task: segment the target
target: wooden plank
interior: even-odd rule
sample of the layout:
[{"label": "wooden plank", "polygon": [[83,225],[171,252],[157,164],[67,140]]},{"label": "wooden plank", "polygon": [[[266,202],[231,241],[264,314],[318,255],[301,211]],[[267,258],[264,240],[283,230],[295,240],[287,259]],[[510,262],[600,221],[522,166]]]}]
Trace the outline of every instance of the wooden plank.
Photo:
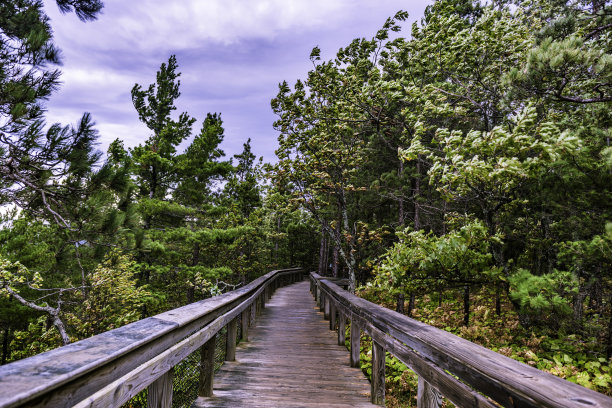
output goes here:
[{"label": "wooden plank", "polygon": [[361,334],[359,326],[355,319],[351,319],[350,336],[350,340],[351,344],[350,349],[350,366],[356,368],[360,368],[360,338]]},{"label": "wooden plank", "polygon": [[71,407],[109,385],[171,347],[181,340],[196,332],[218,317],[240,304],[244,298],[258,291],[266,282],[274,277],[297,272],[295,270],[273,271],[235,291],[166,312],[66,346],[0,367],[0,407],[5,408],[23,406],[32,407]]},{"label": "wooden plank", "polygon": [[172,408],[173,384],[173,369],[170,369],[155,381],[149,385],[147,397],[147,408]]},{"label": "wooden plank", "polygon": [[249,317],[249,309],[247,308],[241,312],[241,338],[240,340],[244,342],[248,341],[248,337]]},{"label": "wooden plank", "polygon": [[338,335],[338,345],[344,346],[345,344],[346,328],[346,319],[345,315],[341,312],[339,312],[339,316]]},{"label": "wooden plank", "polygon": [[225,361],[235,361],[235,356],[237,340],[237,319],[235,318],[231,320],[227,327],[226,340],[226,346]]},{"label": "wooden plank", "polygon": [[417,352],[421,357],[430,361],[443,371],[447,370],[478,391],[492,398],[500,404],[509,407],[519,406],[550,407],[579,407],[600,408],[612,406],[612,398],[585,388],[511,359],[446,332],[427,325],[352,295],[330,282],[323,279],[318,282],[325,296],[333,297],[338,307],[348,315],[361,322],[369,322],[370,326],[379,329],[385,336],[393,338]]},{"label": "wooden plank", "polygon": [[330,320],[329,329],[332,330],[336,330],[336,309],[332,302],[330,305],[329,310],[330,308]]},{"label": "wooden plank", "polygon": [[371,389],[371,401],[375,404],[384,406],[385,396],[385,359],[386,353],[384,348],[380,344],[375,341],[372,341],[372,366]]},{"label": "wooden plank", "polygon": [[348,364],[346,347],[337,345],[337,335],[328,330],[328,323],[322,319],[322,315],[315,307],[314,299],[308,293],[309,282],[305,281],[290,286],[278,289],[259,319],[257,327],[250,331],[250,343],[242,343],[237,346],[236,361],[224,364],[215,376],[214,398],[198,398],[193,407],[230,407],[234,408],[249,407],[375,407],[369,401],[370,385],[360,370],[353,370]]},{"label": "wooden plank", "polygon": [[417,397],[417,408],[437,408],[441,407],[443,400],[442,395],[433,387],[426,381],[420,376],[418,380]]},{"label": "wooden plank", "polygon": [[201,348],[200,375],[199,380],[198,395],[204,397],[209,397],[213,395],[214,363],[216,341],[216,337],[212,336]]}]

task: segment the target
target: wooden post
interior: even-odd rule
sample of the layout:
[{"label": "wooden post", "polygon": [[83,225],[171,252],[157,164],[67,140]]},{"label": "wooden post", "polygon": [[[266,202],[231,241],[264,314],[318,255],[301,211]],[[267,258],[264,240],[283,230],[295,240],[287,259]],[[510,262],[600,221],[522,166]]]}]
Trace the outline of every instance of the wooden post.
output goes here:
[{"label": "wooden post", "polygon": [[260,295],[261,311],[262,313],[265,308],[266,299],[267,295],[264,289],[264,292]]},{"label": "wooden post", "polygon": [[371,402],[375,404],[384,406],[385,394],[385,358],[386,352],[383,347],[373,340],[372,343],[372,366],[371,389]]},{"label": "wooden post", "polygon": [[198,395],[202,397],[211,397],[213,394],[213,385],[214,367],[215,363],[214,359],[215,355],[216,336],[214,336],[206,342],[201,348],[201,356],[200,373]]},{"label": "wooden post", "polygon": [[351,322],[350,343],[351,341],[350,358],[350,367],[360,368],[360,329],[354,319]]},{"label": "wooden post", "polygon": [[345,335],[346,329],[345,325],[346,323],[346,318],[343,314],[342,312],[338,312],[338,345],[344,346],[345,344]]},{"label": "wooden post", "polygon": [[330,311],[331,303],[330,305],[330,300],[327,296],[323,299],[325,299],[324,306],[324,318],[325,320],[329,320],[330,318]]},{"label": "wooden post", "polygon": [[254,326],[255,325],[256,315],[256,301],[253,301],[250,306],[250,318],[249,323],[250,321],[250,326]]},{"label": "wooden post", "polygon": [[225,361],[235,361],[236,346],[237,334],[237,318],[233,318],[227,325],[226,346]]},{"label": "wooden post", "polygon": [[330,312],[330,330],[335,330],[336,328],[336,308],[334,304],[330,301],[330,308],[329,306]]},{"label": "wooden post", "polygon": [[169,370],[148,386],[147,408],[172,408],[173,384],[173,367]]},{"label": "wooden post", "polygon": [[417,401],[417,408],[438,408],[442,406],[443,396],[439,392],[439,391],[432,386],[421,377],[418,378]]},{"label": "wooden post", "polygon": [[248,337],[249,315],[249,308],[247,307],[242,311],[241,318],[241,341],[243,341],[247,342],[248,341]]},{"label": "wooden post", "polygon": [[325,296],[321,291],[320,295],[320,299],[319,306],[320,311],[323,312],[325,308]]}]

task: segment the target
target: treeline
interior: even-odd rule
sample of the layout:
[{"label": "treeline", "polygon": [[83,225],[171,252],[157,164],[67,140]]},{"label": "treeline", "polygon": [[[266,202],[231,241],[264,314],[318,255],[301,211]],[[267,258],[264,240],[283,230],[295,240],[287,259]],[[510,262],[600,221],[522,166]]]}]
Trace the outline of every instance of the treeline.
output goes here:
[{"label": "treeline", "polygon": [[511,303],[524,328],[544,328],[580,335],[609,357],[612,352],[612,149],[610,145],[612,110],[612,10],[610,2],[547,0],[477,2],[470,0],[439,0],[427,8],[423,19],[413,25],[409,38],[398,33],[408,14],[400,12],[388,20],[372,39],[356,39],[329,61],[322,61],[317,47],[310,56],[313,66],[307,77],[291,86],[284,81],[271,105],[279,118],[274,125],[281,135],[273,184],[291,187],[294,199],[318,221],[321,232],[319,272],[350,277],[353,290],[359,283],[395,299],[399,311],[406,303],[412,309],[416,295],[442,299],[443,294],[453,290],[463,303],[464,325],[470,324],[470,298],[474,292],[488,293],[498,314],[503,302]]},{"label": "treeline", "polygon": [[[0,207],[3,213],[0,234],[0,327],[2,363],[29,356],[127,324],[127,323],[238,287],[276,267],[292,265],[313,266],[318,249],[312,220],[303,212],[288,208],[281,194],[263,183],[265,166],[252,152],[250,139],[245,141],[243,152],[227,160],[219,146],[225,136],[221,114],[207,114],[198,132],[194,132],[195,118],[186,112],[176,114],[175,102],[180,95],[180,74],[175,56],[162,64],[152,85],[135,85],[131,93],[136,115],[149,130],[149,138],[137,146],[126,149],[121,140],[114,140],[105,156],[95,149],[98,137],[92,118],[86,113],[75,126],[47,125],[44,118],[44,101],[57,87],[60,72],[52,68],[60,61],[41,1],[25,0],[0,4],[0,90],[1,98],[0,149]],[[75,11],[82,20],[93,20],[103,5],[99,1],[56,1],[63,12]],[[182,141],[189,144],[182,153],[177,150]]]}]

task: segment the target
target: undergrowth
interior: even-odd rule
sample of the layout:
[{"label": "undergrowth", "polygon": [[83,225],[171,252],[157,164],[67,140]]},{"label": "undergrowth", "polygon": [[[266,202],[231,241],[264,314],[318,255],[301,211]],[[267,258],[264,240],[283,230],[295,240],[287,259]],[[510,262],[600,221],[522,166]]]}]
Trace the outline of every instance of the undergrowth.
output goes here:
[{"label": "undergrowth", "polygon": [[[589,335],[588,326],[582,330],[585,335],[580,336],[563,331],[555,331],[543,328],[526,329],[519,324],[518,316],[509,302],[502,302],[501,315],[495,313],[494,296],[484,290],[471,295],[470,326],[463,326],[463,316],[461,294],[448,291],[444,296],[440,306],[437,295],[433,298],[427,295],[417,299],[411,317],[425,323],[450,332],[458,336],[521,362],[596,391],[612,396],[611,361],[605,358],[602,339]],[[399,360],[387,353],[386,364],[386,407],[416,407],[418,376]],[[362,289],[357,294],[363,298],[391,309],[395,309],[395,302],[385,293],[379,293],[369,289]],[[371,341],[368,336],[362,335],[361,342],[361,363],[363,372],[370,378],[371,374]],[[443,406],[453,407],[446,399]],[[347,327],[347,340],[350,333]]]}]

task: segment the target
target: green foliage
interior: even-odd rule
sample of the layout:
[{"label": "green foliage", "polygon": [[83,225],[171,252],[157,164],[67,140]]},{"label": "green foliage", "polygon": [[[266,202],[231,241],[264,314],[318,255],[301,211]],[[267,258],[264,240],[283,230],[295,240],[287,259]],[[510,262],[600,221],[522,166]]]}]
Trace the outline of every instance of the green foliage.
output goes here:
[{"label": "green foliage", "polygon": [[519,304],[519,311],[522,323],[526,326],[533,324],[540,324],[553,325],[571,314],[571,296],[578,291],[576,279],[568,272],[554,271],[553,273],[535,276],[525,269],[520,269],[509,278],[510,288],[510,298]]}]

